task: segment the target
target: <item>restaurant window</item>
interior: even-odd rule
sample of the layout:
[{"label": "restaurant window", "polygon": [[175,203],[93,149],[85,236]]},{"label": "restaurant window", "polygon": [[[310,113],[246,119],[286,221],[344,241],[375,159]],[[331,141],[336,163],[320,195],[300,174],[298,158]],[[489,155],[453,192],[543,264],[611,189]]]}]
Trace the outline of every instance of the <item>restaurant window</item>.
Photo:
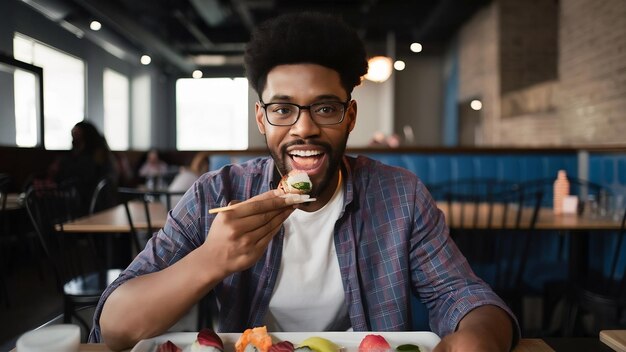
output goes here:
[{"label": "restaurant window", "polygon": [[176,86],[177,126],[177,150],[243,150],[248,148],[248,83],[246,78],[214,78],[192,79],[178,79]]},{"label": "restaurant window", "polygon": [[129,79],[124,75],[111,69],[105,68],[103,74],[103,90],[104,112],[104,134],[109,146],[113,150],[127,150],[129,146]]},{"label": "restaurant window", "polygon": [[[71,129],[78,122],[84,120],[85,102],[85,65],[83,61],[24,35],[16,33],[13,42],[15,59],[43,68],[44,76],[44,146],[48,149],[58,150],[71,149]],[[16,122],[16,141],[18,146],[33,146],[37,139],[35,115],[29,107],[32,106],[35,81],[33,75],[24,71],[17,70],[14,76]]]}]

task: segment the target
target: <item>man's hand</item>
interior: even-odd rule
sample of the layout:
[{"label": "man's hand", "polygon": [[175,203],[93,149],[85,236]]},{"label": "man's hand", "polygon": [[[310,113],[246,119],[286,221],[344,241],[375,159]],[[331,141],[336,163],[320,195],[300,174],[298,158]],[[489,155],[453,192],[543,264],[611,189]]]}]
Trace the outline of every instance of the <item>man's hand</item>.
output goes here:
[{"label": "man's hand", "polygon": [[487,305],[476,308],[467,314],[460,322],[457,331],[444,337],[432,352],[435,352],[499,352],[510,351],[513,333],[513,323],[507,313],[499,307]]},{"label": "man's hand", "polygon": [[240,203],[233,209],[219,213],[213,222],[206,240],[201,249],[212,258],[212,266],[223,270],[223,276],[249,268],[259,259],[282,224],[295,209],[294,204],[295,199],[279,197],[284,193],[276,190],[272,190]]}]

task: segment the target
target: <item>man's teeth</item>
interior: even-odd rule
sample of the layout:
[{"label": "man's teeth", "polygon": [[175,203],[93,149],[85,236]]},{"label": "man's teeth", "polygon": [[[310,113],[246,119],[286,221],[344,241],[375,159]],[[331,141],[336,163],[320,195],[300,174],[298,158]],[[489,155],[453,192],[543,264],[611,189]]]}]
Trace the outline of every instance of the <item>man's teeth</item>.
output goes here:
[{"label": "man's teeth", "polygon": [[314,156],[322,154],[322,152],[321,151],[311,150],[298,150],[288,153],[292,156],[307,157]]}]

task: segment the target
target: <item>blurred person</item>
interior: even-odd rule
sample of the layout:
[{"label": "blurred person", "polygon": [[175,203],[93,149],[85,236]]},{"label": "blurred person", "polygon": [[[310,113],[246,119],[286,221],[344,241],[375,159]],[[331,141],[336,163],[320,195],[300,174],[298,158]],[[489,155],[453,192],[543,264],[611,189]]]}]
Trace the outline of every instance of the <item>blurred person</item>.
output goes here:
[{"label": "blurred person", "polygon": [[82,206],[86,212],[91,200],[93,192],[100,179],[107,178],[116,185],[118,180],[118,171],[115,157],[111,151],[105,138],[97,129],[93,124],[87,121],[80,121],[71,129],[72,143],[72,149],[68,155],[59,159],[57,164],[53,166],[55,175],[54,178],[58,184],[65,183],[75,183],[80,194]]},{"label": "blurred person", "polygon": [[167,186],[164,178],[168,176],[169,168],[168,164],[162,160],[159,152],[155,149],[151,149],[146,153],[144,162],[142,163],[138,173],[141,178],[145,179],[145,186],[150,189],[164,190]]},{"label": "blurred person", "polygon": [[145,161],[141,166],[139,170],[139,176],[144,178],[155,177],[163,175],[168,172],[168,165],[165,161],[161,160],[161,157],[157,149],[152,149],[147,152]]},{"label": "blurred person", "polygon": [[[201,175],[209,171],[209,152],[197,152],[194,156],[189,166],[182,166],[179,171],[170,184],[168,188],[169,192],[186,192]],[[172,196],[171,201],[172,206],[176,205],[181,198],[181,196]]]}]

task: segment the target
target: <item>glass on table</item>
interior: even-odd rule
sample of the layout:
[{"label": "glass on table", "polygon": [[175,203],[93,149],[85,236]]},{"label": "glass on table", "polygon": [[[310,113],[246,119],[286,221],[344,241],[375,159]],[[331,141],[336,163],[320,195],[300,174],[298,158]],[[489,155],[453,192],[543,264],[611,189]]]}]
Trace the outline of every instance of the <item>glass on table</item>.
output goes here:
[{"label": "glass on table", "polygon": [[624,199],[624,195],[620,194],[619,194],[614,197],[614,199],[612,209],[612,213],[613,220],[617,221],[621,221],[622,217],[624,214],[625,208]]},{"label": "glass on table", "polygon": [[585,202],[584,210],[590,217],[594,218],[598,216],[599,208],[598,200],[594,194],[589,194]]}]

